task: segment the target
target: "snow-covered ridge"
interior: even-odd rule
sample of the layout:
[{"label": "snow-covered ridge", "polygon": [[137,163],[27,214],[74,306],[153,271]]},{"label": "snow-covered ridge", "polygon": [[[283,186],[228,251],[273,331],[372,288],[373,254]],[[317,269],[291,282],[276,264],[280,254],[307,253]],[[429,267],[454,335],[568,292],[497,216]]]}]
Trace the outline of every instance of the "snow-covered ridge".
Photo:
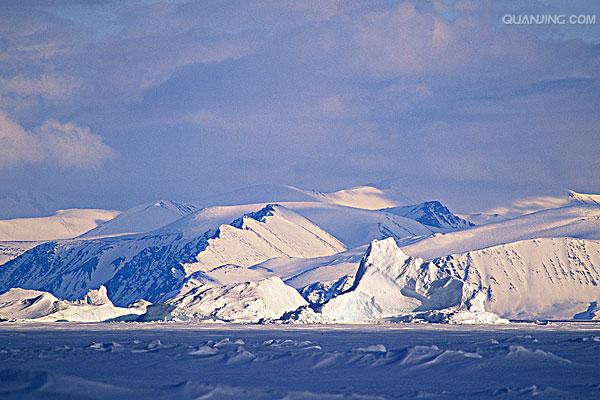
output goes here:
[{"label": "snow-covered ridge", "polygon": [[[261,322],[279,320],[304,322],[429,321],[460,323],[500,323],[510,319],[596,319],[600,278],[600,207],[581,194],[565,206],[551,208],[496,223],[473,227],[437,201],[377,210],[337,204],[313,192],[310,201],[208,207],[200,210],[163,200],[135,208],[78,239],[45,242],[30,249],[14,241],[2,247],[6,258],[15,258],[0,267],[0,291],[18,287],[45,291],[68,302],[67,306],[103,307],[111,302],[121,307],[143,298],[155,303],[145,318]],[[106,291],[86,292],[104,285]],[[300,193],[286,189],[285,193],[296,197]],[[43,295],[41,303],[56,301]],[[143,233],[123,234],[138,229]]]},{"label": "snow-covered ridge", "polygon": [[579,193],[569,190],[569,199],[574,202],[582,204],[600,206],[600,194],[589,194]]},{"label": "snow-covered ridge", "polygon": [[6,220],[0,220],[0,241],[42,241],[72,238],[76,237],[119,215],[118,211],[95,209],[69,209],[67,210],[59,210],[53,215],[45,217],[27,218],[21,218]]},{"label": "snow-covered ridge", "polygon": [[[315,257],[329,255],[342,251],[344,247],[341,243],[306,219],[282,206],[270,205],[256,215],[252,213],[262,209],[260,205],[241,207],[208,208],[183,218],[161,230],[142,235],[45,243],[29,250],[0,268],[0,290],[18,287],[48,291],[59,297],[70,299],[80,298],[91,288],[106,285],[111,299],[115,304],[124,305],[141,298],[154,301],[167,299],[178,292],[186,277],[198,271],[208,272],[223,265],[248,266],[275,257]],[[251,217],[261,215],[260,221]],[[246,215],[240,220],[240,212]]]},{"label": "snow-covered ridge", "polygon": [[441,271],[434,263],[427,263],[422,259],[409,257],[400,250],[392,238],[379,241],[373,241],[359,266],[353,286],[348,290],[323,305],[322,314],[326,321],[341,322],[350,322],[371,321],[400,316],[419,311],[436,310],[457,306],[461,303],[462,289],[462,282]]},{"label": "snow-covered ridge", "polygon": [[242,267],[248,267],[272,258],[279,257],[307,258],[331,255],[345,250],[344,245],[335,238],[305,218],[289,210],[282,206],[269,204],[260,210],[246,214],[229,224],[221,225],[215,235],[209,239],[206,249],[198,254],[195,261],[183,265],[187,276],[198,271],[206,272],[223,265],[234,265]]},{"label": "snow-covered ridge", "polygon": [[567,237],[600,240],[600,207],[592,207],[576,203],[568,206],[539,211],[516,218],[471,228],[466,230],[437,235],[403,247],[404,252],[412,256],[418,256],[428,259],[480,249],[528,239],[539,238]]},{"label": "snow-covered ridge", "polygon": [[5,263],[17,257],[22,254],[26,251],[40,244],[39,242],[0,242],[0,266]]},{"label": "snow-covered ridge", "polygon": [[140,205],[125,211],[111,220],[101,225],[82,234],[80,238],[93,238],[115,236],[143,233],[149,232],[158,229],[198,210],[194,205],[182,203],[178,203],[170,200],[159,200],[154,202]]}]

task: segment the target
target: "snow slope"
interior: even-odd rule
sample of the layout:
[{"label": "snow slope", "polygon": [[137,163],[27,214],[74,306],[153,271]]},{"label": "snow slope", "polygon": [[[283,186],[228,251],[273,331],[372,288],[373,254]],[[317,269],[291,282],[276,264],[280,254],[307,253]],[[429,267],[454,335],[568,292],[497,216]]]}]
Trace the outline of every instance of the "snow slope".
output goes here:
[{"label": "snow slope", "polygon": [[372,186],[359,186],[332,192],[322,192],[302,189],[287,185],[270,185],[265,184],[247,187],[194,202],[203,206],[248,204],[270,202],[282,203],[287,202],[317,202],[369,210],[374,210],[392,207],[404,203],[391,198],[382,190]]},{"label": "snow slope", "polygon": [[560,399],[597,400],[600,396],[598,381],[600,324],[522,325],[489,328],[415,324],[401,326],[389,324],[327,327],[285,327],[274,325],[255,328],[230,324],[199,325],[187,323],[152,324],[128,326],[124,324],[57,324],[38,327],[23,323],[2,323],[0,327],[0,391],[3,400],[44,399],[128,400],[203,399],[234,400],[366,400],[399,399],[481,400],[498,399]]},{"label": "snow slope", "polygon": [[224,264],[243,265],[261,262],[273,257],[316,257],[334,254],[345,249],[340,242],[305,219],[282,206],[274,205],[252,205],[231,207],[211,207],[189,215],[159,230],[146,234],[97,239],[77,240],[44,243],[7,262],[0,270],[0,290],[18,287],[48,291],[61,298],[78,299],[91,288],[106,284],[111,300],[118,305],[125,305],[142,298],[153,302],[166,299],[178,293],[187,276],[198,271],[207,271]]},{"label": "snow slope", "polygon": [[324,203],[310,202],[292,202],[283,203],[286,207],[305,217],[340,240],[346,247],[351,248],[363,245],[367,245],[374,239],[380,239],[392,236],[402,243],[408,243],[444,230],[426,226],[416,221],[384,211],[374,210],[367,210]]},{"label": "snow slope", "polygon": [[588,194],[580,193],[573,191],[569,191],[569,198],[572,202],[591,205],[600,206],[600,194]]},{"label": "snow slope", "polygon": [[593,302],[600,303],[600,241],[565,238],[541,238],[521,241],[439,258],[432,262],[452,276],[465,282],[463,299],[473,299],[476,293],[482,292],[486,295],[483,304],[486,310],[510,319],[573,319],[575,315],[586,310]]},{"label": "snow slope", "polygon": [[154,202],[140,205],[125,211],[113,219],[99,226],[84,233],[81,237],[84,238],[103,237],[123,235],[149,232],[171,223],[184,216],[197,211],[196,207],[190,204],[178,203],[168,200],[161,200]]},{"label": "snow slope", "polygon": [[66,321],[71,322],[97,322],[120,319],[133,319],[146,312],[146,304],[141,303],[133,307],[123,308],[115,307],[107,297],[106,288],[102,286],[96,290],[90,290],[83,299],[73,302],[61,300],[47,292],[14,288],[0,295],[0,319],[33,320],[40,322]]},{"label": "snow slope", "polygon": [[399,205],[399,202],[388,197],[384,191],[375,187],[369,186],[359,186],[328,193],[324,193],[316,192],[316,198],[324,202],[349,207],[371,210],[375,210],[393,207]]},{"label": "snow slope", "polygon": [[403,247],[403,251],[412,256],[419,256],[427,259],[474,250],[527,239],[546,237],[567,237],[587,239],[600,239],[600,206],[574,204],[568,206],[540,211],[504,221],[471,228],[471,229],[434,236],[421,241]]},{"label": "snow slope", "polygon": [[0,266],[5,263],[17,257],[22,254],[26,251],[40,244],[40,242],[0,242]]},{"label": "snow slope", "polygon": [[27,218],[22,218],[7,220],[0,220],[0,241],[42,241],[72,238],[92,229],[103,223],[116,217],[120,213],[116,211],[93,209],[69,209],[67,210],[59,210],[53,215],[47,217]]}]

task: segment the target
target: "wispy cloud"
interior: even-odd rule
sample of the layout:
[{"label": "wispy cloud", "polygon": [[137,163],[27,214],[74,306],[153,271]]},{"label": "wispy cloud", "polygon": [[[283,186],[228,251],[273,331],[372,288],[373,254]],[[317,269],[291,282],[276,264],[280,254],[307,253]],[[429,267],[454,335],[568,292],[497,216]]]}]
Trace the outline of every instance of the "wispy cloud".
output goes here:
[{"label": "wispy cloud", "polygon": [[22,75],[18,75],[10,78],[0,78],[0,94],[15,95],[21,97],[37,96],[48,99],[63,99],[72,94],[80,85],[80,81],[76,78],[54,74],[44,74],[40,76],[27,77]]},{"label": "wispy cloud", "polygon": [[74,123],[61,123],[55,120],[47,120],[40,126],[29,131],[3,114],[0,114],[0,146],[3,150],[0,160],[0,167],[7,167],[26,164],[55,163],[62,167],[87,168],[98,168],[109,158],[114,156],[114,151],[104,143],[99,135],[93,133],[89,128],[80,126]]}]

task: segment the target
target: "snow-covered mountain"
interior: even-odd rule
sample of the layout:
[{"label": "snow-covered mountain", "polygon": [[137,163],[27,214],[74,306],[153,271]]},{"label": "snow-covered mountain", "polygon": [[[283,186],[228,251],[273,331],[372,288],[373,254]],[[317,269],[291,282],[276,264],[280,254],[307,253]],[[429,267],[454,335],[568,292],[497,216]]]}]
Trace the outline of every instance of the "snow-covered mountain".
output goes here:
[{"label": "snow-covered mountain", "polygon": [[106,237],[149,232],[169,224],[198,210],[194,205],[176,202],[168,200],[159,200],[154,202],[140,205],[127,210],[122,213],[115,218],[93,229],[87,231],[80,236],[83,238]]},{"label": "snow-covered mountain", "polygon": [[344,245],[328,233],[298,214],[282,206],[276,205],[268,205],[258,211],[248,213],[228,224],[220,225],[218,234],[209,239],[206,249],[197,255],[195,261],[183,265],[187,275],[199,271],[206,272],[224,265],[234,265],[244,267],[248,267],[272,258],[281,257],[306,258],[334,254],[344,250]]},{"label": "snow-covered mountain", "polygon": [[69,209],[67,210],[59,210],[53,215],[45,217],[27,218],[21,218],[6,220],[0,220],[0,241],[42,241],[63,239],[76,237],[83,233],[95,228],[119,215],[118,211],[95,209]]},{"label": "snow-covered mountain", "polygon": [[288,208],[307,218],[334,236],[350,248],[368,244],[372,240],[392,236],[402,243],[409,243],[437,232],[446,230],[426,226],[414,220],[380,210],[368,210],[317,202],[295,202],[293,203],[282,203]]},{"label": "snow-covered mountain", "polygon": [[466,230],[437,235],[403,247],[404,252],[412,256],[418,256],[429,259],[447,255],[460,253],[533,238],[541,238],[566,237],[586,239],[600,239],[600,207],[586,204],[574,203],[567,206],[539,211],[519,217],[499,222],[476,227]]},{"label": "snow-covered mountain", "polygon": [[[370,209],[380,198],[371,189],[357,188],[329,198],[324,194],[287,188],[283,191],[299,201],[287,201],[280,204],[249,204],[196,208],[165,201],[139,206],[77,238],[38,243],[11,242],[0,248],[9,261],[0,266],[0,292],[15,288],[42,290],[72,305],[90,290],[106,286],[106,299],[95,291],[82,302],[99,305],[109,298],[119,308],[142,298],[153,303],[144,319],[190,319],[253,322],[281,319],[303,322],[360,322],[385,319],[462,322],[504,322],[508,319],[595,319],[600,298],[600,206],[593,195],[572,194],[566,204],[475,227],[437,201],[379,209]],[[35,295],[23,294],[24,305]]]},{"label": "snow-covered mountain", "polygon": [[327,321],[342,322],[375,320],[437,310],[454,309],[458,312],[473,311],[474,306],[479,313],[492,313],[504,318],[517,319],[572,319],[585,313],[592,317],[600,300],[600,241],[563,238],[559,239],[544,239],[527,240],[426,261],[418,257],[409,257],[397,247],[393,240],[373,241],[359,267],[352,287],[323,305],[322,316]]},{"label": "snow-covered mountain", "polygon": [[434,263],[427,263],[422,259],[409,257],[400,250],[392,238],[379,241],[373,241],[360,264],[352,287],[346,292],[339,295],[323,305],[322,314],[327,321],[339,322],[370,321],[407,314],[411,312],[442,309],[460,305],[462,291],[462,282],[441,271]]},{"label": "snow-covered mountain", "polygon": [[282,206],[274,205],[251,205],[232,207],[211,207],[189,215],[162,229],[146,234],[94,239],[48,242],[31,249],[0,267],[0,290],[18,287],[48,291],[59,297],[67,299],[77,299],[91,289],[106,285],[110,298],[118,305],[125,305],[142,298],[151,301],[163,300],[177,293],[187,276],[199,271],[208,273],[217,266],[228,264],[243,266],[261,262],[274,257],[316,257],[334,254],[346,249],[339,241],[307,220]]},{"label": "snow-covered mountain", "polygon": [[439,228],[448,231],[466,229],[475,226],[470,222],[465,220],[452,213],[448,208],[438,201],[429,201],[420,204],[396,207],[386,209],[387,212],[407,218],[415,220],[429,227]]}]

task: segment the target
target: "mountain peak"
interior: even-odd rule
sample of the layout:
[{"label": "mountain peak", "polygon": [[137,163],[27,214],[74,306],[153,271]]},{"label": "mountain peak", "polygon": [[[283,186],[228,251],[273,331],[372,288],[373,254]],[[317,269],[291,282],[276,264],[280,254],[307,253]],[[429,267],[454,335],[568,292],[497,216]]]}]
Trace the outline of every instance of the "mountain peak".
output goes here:
[{"label": "mountain peak", "polygon": [[453,213],[444,205],[441,202],[434,200],[413,205],[403,206],[386,209],[385,211],[407,218],[415,220],[429,227],[438,228],[445,230],[460,230],[475,226],[472,223],[459,217]]},{"label": "mountain peak", "polygon": [[230,225],[237,228],[242,228],[245,219],[250,218],[255,220],[259,222],[265,222],[266,217],[271,216],[275,213],[277,208],[280,207],[278,204],[267,204],[262,208],[256,211],[247,213],[233,221]]},{"label": "mountain peak", "polygon": [[197,207],[193,205],[189,204],[175,202],[171,200],[162,199],[156,201],[152,204],[147,206],[146,208],[160,208],[174,211],[178,213],[183,216],[191,213],[197,211]]}]

